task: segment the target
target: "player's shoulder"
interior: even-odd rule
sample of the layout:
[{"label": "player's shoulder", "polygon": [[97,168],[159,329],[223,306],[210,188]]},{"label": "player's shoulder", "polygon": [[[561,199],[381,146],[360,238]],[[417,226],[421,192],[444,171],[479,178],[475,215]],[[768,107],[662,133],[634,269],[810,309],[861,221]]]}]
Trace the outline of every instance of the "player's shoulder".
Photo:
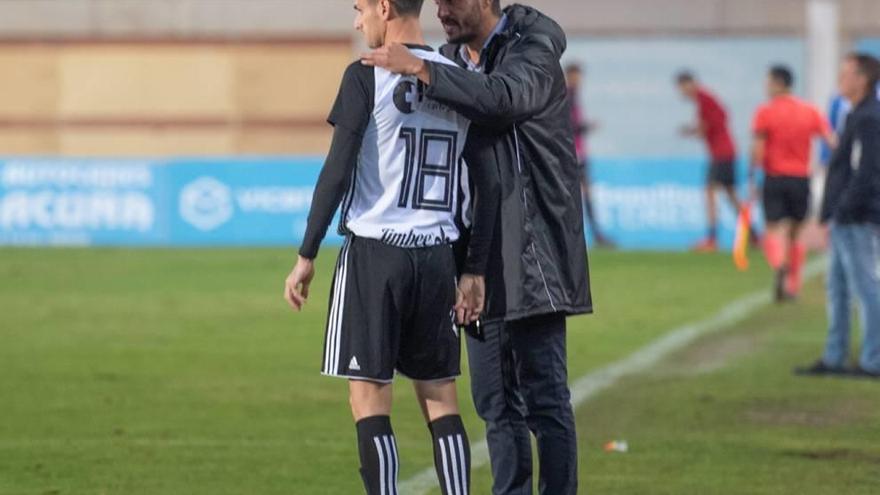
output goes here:
[{"label": "player's shoulder", "polygon": [[350,84],[354,83],[369,87],[373,86],[375,82],[375,68],[364,64],[358,59],[347,66],[343,74],[343,84]]}]

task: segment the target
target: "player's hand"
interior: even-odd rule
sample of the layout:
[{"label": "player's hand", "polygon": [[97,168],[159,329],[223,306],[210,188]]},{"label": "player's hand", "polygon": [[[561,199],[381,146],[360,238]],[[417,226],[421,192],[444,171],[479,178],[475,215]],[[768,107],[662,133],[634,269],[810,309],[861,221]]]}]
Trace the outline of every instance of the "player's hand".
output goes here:
[{"label": "player's hand", "polygon": [[308,298],[309,292],[309,287],[314,277],[315,272],[313,260],[299,256],[296,265],[288,276],[285,282],[284,293],[284,298],[293,309],[297,311],[301,311]]},{"label": "player's hand", "polygon": [[361,61],[364,65],[381,67],[393,73],[405,75],[416,75],[421,77],[427,72],[424,60],[412,54],[406,46],[398,43],[393,43],[386,46],[382,47],[361,55]]},{"label": "player's hand", "polygon": [[474,323],[481,317],[485,304],[485,278],[481,276],[469,274],[464,274],[459,280],[457,301],[455,308],[457,323],[461,325],[468,325]]}]

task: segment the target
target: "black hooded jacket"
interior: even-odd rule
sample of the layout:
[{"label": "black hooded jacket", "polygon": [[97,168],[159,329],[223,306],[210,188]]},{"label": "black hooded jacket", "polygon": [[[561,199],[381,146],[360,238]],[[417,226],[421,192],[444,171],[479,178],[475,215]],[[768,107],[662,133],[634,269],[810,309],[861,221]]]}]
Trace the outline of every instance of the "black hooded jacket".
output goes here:
[{"label": "black hooded jacket", "polygon": [[[449,106],[470,119],[478,128],[482,146],[499,168],[502,198],[487,273],[487,300],[484,320],[513,320],[550,313],[579,314],[592,312],[579,180],[580,172],[576,156],[563,71],[559,60],[566,47],[565,35],[557,23],[531,7],[513,5],[506,8],[507,22],[503,30],[492,39],[484,52],[482,73],[470,72],[458,67],[429,63],[430,81],[425,95]],[[446,45],[440,51],[462,67],[466,67],[458,45]]]}]

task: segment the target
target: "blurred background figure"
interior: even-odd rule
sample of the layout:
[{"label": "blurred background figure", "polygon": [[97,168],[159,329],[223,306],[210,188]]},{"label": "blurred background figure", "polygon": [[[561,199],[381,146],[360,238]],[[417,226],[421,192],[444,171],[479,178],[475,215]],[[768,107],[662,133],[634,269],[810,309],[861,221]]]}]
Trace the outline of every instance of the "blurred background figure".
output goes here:
[{"label": "blurred background figure", "polygon": [[810,204],[811,174],[811,152],[814,137],[820,137],[830,149],[834,146],[834,134],[827,120],[817,108],[792,94],[794,79],[792,71],[787,66],[777,65],[770,69],[767,79],[767,91],[770,101],[757,109],[752,127],[754,136],[750,174],[750,189],[754,190],[754,171],[761,168],[765,174],[762,199],[765,218],[765,231],[762,244],[767,262],[776,273],[775,294],[777,302],[795,298],[799,294],[807,250],[800,238],[802,228],[808,216]]},{"label": "blurred background figure", "polygon": [[587,137],[599,127],[596,121],[588,120],[580,98],[580,92],[582,88],[584,72],[583,68],[579,64],[573,63],[566,66],[566,79],[568,96],[571,107],[571,119],[578,159],[582,167],[581,184],[581,189],[585,214],[594,239],[597,245],[601,247],[613,248],[614,244],[603,232],[597,219],[591,191],[591,178],[589,152]]},{"label": "blurred background figure", "polygon": [[[875,89],[880,77],[880,61],[870,55],[858,53],[847,57],[841,66],[839,80],[840,92],[853,106],[844,128],[839,148],[832,157],[826,184],[820,220],[830,225],[830,260],[827,280],[828,336],[823,357],[810,366],[796,369],[796,373],[814,375],[849,373],[859,376],[880,378],[880,106]],[[853,298],[859,301],[864,340],[858,364],[851,370],[845,368],[850,350],[850,331]]]},{"label": "blurred background figure", "polygon": [[[707,218],[708,225],[706,237],[692,248],[699,252],[715,252],[718,248],[718,211],[716,201],[716,190],[721,189],[736,212],[742,208],[736,192],[736,148],[728,124],[727,112],[718,98],[705,87],[697,82],[695,75],[688,70],[680,72],[676,77],[678,88],[682,95],[697,106],[697,120],[695,124],[682,127],[680,131],[683,136],[700,138],[704,140],[710,157],[705,186]],[[753,229],[751,239],[757,238]]]}]

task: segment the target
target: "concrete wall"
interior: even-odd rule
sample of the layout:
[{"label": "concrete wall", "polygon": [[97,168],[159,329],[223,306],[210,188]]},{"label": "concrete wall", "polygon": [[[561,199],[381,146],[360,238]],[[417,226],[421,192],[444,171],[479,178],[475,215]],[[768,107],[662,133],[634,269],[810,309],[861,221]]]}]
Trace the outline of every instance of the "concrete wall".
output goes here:
[{"label": "concrete wall", "polygon": [[351,60],[349,43],[259,42],[217,43],[170,42],[160,43],[79,41],[66,43],[0,43],[0,70],[4,75],[4,91],[0,93],[0,154],[51,154],[83,156],[107,156],[184,154],[203,155],[295,153],[322,153],[327,149],[329,134],[325,119],[344,68]]},{"label": "concrete wall", "polygon": [[[353,36],[351,0],[0,0],[0,66],[7,90],[0,94],[0,154],[129,155],[272,153],[319,154],[325,152],[330,131],[323,119],[335,94],[341,72],[357,50],[357,36]],[[633,51],[635,66],[662,59],[667,65],[655,70],[658,88],[665,92],[658,101],[676,101],[666,74],[679,65],[689,65],[712,76],[712,64],[700,65],[690,54],[702,53],[716,41],[739,47],[738,40],[788,40],[797,47],[805,34],[805,0],[536,0],[531,2],[561,22],[572,40],[570,59],[580,59],[596,70],[597,84],[604,75],[618,73],[612,55],[603,66],[602,43],[666,43],[671,49],[647,58],[640,48]],[[845,48],[855,39],[880,35],[880,0],[841,0]],[[724,86],[753,85],[756,77],[730,66],[728,73],[718,75],[722,96],[738,102],[736,93],[724,94]],[[432,0],[425,0],[424,22],[431,40],[441,40]],[[606,94],[585,94],[590,106],[602,114],[602,102],[618,101]],[[617,144],[600,135],[596,140],[596,150],[614,155]],[[645,148],[644,153],[680,153],[682,144],[669,141],[664,148]],[[733,111],[745,120],[756,98],[753,94]],[[626,133],[612,133],[615,117],[606,117],[608,135],[622,140]],[[797,68],[804,67],[804,56],[789,55],[786,60]],[[633,115],[625,101],[613,107]],[[759,41],[754,60],[766,56]],[[621,87],[621,81],[607,80],[607,87]],[[637,74],[622,75],[624,80],[638,80]]]}]

